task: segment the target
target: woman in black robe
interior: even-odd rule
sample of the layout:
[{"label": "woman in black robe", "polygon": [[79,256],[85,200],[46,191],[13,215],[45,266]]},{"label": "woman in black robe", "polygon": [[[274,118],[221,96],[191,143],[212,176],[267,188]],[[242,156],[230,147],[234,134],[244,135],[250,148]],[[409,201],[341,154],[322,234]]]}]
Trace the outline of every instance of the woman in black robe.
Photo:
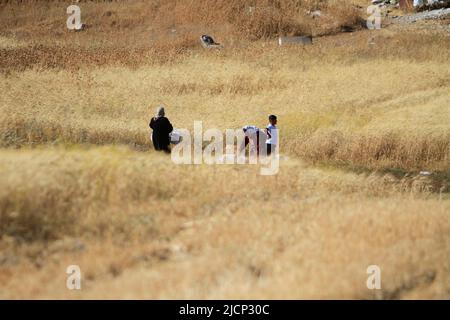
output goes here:
[{"label": "woman in black robe", "polygon": [[161,151],[170,152],[169,146],[170,140],[169,134],[173,131],[173,127],[169,120],[165,116],[165,111],[163,107],[159,107],[157,111],[157,115],[151,119],[149,126],[153,130],[152,135],[152,139],[155,150]]}]

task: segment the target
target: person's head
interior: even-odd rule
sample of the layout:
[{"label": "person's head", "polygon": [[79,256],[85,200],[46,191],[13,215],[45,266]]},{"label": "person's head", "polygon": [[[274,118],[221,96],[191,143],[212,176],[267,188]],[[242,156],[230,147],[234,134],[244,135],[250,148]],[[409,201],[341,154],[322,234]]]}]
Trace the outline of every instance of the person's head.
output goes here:
[{"label": "person's head", "polygon": [[164,107],[161,106],[157,108],[156,117],[164,117],[165,115],[165,111]]},{"label": "person's head", "polygon": [[277,123],[277,117],[274,115],[270,115],[269,118],[269,123],[272,125],[276,125]]}]

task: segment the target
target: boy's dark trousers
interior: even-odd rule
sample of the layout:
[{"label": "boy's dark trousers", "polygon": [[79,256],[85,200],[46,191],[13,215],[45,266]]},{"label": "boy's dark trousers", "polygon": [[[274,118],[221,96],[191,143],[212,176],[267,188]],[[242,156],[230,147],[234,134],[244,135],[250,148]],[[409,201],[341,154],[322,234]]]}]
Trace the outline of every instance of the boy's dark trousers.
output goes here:
[{"label": "boy's dark trousers", "polygon": [[273,148],[271,144],[268,143],[266,144],[267,156],[271,155],[272,150]]}]

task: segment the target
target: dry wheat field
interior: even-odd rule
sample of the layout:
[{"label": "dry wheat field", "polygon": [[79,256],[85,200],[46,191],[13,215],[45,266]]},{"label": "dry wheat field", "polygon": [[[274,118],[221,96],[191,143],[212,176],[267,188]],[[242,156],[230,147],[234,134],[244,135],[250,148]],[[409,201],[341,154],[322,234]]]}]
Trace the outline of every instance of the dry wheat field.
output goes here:
[{"label": "dry wheat field", "polygon": [[[66,29],[68,1],[0,1],[0,299],[446,299],[450,298],[450,33],[428,26],[449,24],[449,20],[416,23],[423,27],[396,26],[386,19],[380,31],[361,28],[369,1],[302,0],[259,1],[251,13],[246,9],[256,1],[192,1],[182,0],[78,1],[84,28],[80,32]],[[250,123],[265,128],[268,114],[278,115],[281,159],[278,175],[260,176],[258,165],[175,165],[169,155],[153,151],[148,123],[158,105],[163,105],[174,127],[192,129],[194,121],[202,121],[205,128],[239,128]],[[313,46],[278,46],[279,35],[313,35]],[[77,264],[81,272],[81,290],[68,290],[66,267]],[[377,265],[381,272],[381,289],[369,289],[367,267]],[[203,49],[198,37],[206,32],[224,45],[220,50]],[[308,12],[321,9],[322,17],[313,19]],[[351,27],[354,32],[340,32]]]}]

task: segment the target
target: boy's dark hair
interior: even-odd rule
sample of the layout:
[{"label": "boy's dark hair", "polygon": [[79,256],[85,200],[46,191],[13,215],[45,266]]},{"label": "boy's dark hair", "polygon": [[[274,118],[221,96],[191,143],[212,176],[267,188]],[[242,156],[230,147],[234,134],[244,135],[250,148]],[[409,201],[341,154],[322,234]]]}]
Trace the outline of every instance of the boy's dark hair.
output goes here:
[{"label": "boy's dark hair", "polygon": [[269,120],[277,120],[277,117],[274,115],[270,115],[269,118]]}]

